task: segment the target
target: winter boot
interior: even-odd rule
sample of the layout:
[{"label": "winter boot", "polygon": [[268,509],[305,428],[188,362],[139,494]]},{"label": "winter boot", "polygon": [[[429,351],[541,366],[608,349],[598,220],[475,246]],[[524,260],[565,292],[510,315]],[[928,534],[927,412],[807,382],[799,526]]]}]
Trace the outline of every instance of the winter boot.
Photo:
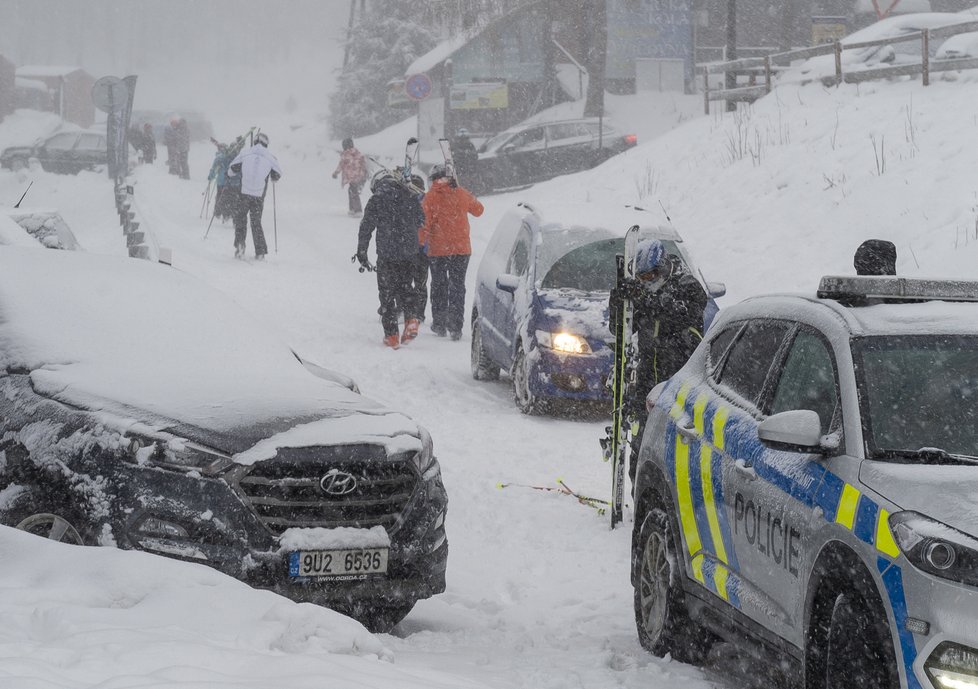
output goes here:
[{"label": "winter boot", "polygon": [[385,336],[383,341],[385,345],[393,349],[399,349],[400,345],[400,341],[398,335],[394,333],[394,335]]},{"label": "winter boot", "polygon": [[404,332],[401,338],[401,344],[407,344],[418,336],[419,332],[420,321],[417,319],[408,319],[405,324]]}]

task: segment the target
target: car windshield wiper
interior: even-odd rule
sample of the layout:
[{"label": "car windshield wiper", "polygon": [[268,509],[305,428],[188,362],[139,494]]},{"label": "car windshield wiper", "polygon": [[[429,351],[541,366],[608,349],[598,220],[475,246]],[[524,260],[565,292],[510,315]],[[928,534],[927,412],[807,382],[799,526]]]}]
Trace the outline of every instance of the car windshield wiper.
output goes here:
[{"label": "car windshield wiper", "polygon": [[950,453],[943,449],[934,447],[923,447],[917,450],[903,449],[879,449],[874,454],[874,458],[887,459],[901,459],[916,460],[920,463],[934,465],[959,465],[978,464],[978,457],[954,453]]}]

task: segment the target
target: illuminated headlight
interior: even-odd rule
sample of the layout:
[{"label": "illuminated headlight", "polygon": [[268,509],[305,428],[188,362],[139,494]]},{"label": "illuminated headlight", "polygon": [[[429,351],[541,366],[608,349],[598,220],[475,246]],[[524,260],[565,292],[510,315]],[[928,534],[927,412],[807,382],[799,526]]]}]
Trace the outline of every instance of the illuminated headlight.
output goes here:
[{"label": "illuminated headlight", "polygon": [[939,689],[978,689],[978,651],[961,645],[949,642],[944,642],[931,654],[925,664],[925,668],[933,683]]},{"label": "illuminated headlight", "polygon": [[540,345],[562,353],[583,354],[591,353],[591,349],[588,343],[583,337],[565,332],[555,333],[551,333],[546,331],[536,330],[536,339]]},{"label": "illuminated headlight", "polygon": [[894,538],[899,548],[913,565],[923,571],[938,577],[978,587],[978,540],[953,528],[912,511],[904,511],[890,515],[889,522]]},{"label": "illuminated headlight", "polygon": [[230,456],[214,449],[183,439],[171,436],[153,439],[136,436],[130,436],[124,440],[129,458],[137,464],[155,466],[183,471],[199,471],[204,474],[215,474],[227,467],[232,461]]}]

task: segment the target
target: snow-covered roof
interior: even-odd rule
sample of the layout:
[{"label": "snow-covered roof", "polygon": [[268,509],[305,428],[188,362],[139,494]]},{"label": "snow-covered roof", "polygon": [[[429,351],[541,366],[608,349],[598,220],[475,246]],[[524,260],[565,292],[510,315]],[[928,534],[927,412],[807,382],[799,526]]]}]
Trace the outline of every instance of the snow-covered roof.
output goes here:
[{"label": "snow-covered roof", "polygon": [[621,205],[605,201],[599,202],[580,201],[568,203],[538,203],[532,202],[526,205],[541,219],[541,225],[545,230],[549,227],[560,229],[579,227],[592,229],[597,228],[607,229],[613,236],[623,236],[628,229],[636,224],[642,227],[644,232],[662,239],[682,240],[674,228],[666,226],[667,220],[658,209]]},{"label": "snow-covered roof", "polygon": [[437,45],[431,50],[418,58],[408,66],[404,76],[410,76],[416,74],[426,73],[443,62],[478,34],[479,32],[461,34],[448,39]]},{"label": "snow-covered roof", "polygon": [[66,76],[75,72],[82,71],[82,68],[75,66],[55,66],[34,65],[30,66],[24,66],[16,68],[16,75],[24,77],[51,77]]},{"label": "snow-covered roof", "polygon": [[43,91],[47,91],[48,87],[43,81],[17,76],[15,79],[15,87]]},{"label": "snow-covered roof", "polygon": [[262,442],[246,457],[248,462],[275,455],[275,448],[344,442],[382,444],[396,452],[420,448],[417,425],[404,415],[394,413],[336,383],[311,375],[296,359],[289,348],[224,295],[180,271],[154,263],[113,256],[5,247],[0,248],[0,368],[27,369],[36,390],[63,402],[106,415],[115,421],[134,418],[158,429],[189,426],[223,436],[241,452],[243,442]]}]

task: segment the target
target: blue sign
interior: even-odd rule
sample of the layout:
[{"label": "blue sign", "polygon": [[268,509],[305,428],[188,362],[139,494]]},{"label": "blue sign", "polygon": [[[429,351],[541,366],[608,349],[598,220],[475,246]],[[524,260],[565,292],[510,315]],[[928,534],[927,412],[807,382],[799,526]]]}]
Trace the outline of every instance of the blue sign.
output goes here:
[{"label": "blue sign", "polygon": [[425,74],[416,74],[407,78],[405,82],[405,91],[410,98],[416,100],[424,100],[431,94],[432,88],[432,84],[430,78]]},{"label": "blue sign", "polygon": [[685,63],[686,81],[691,81],[693,74],[693,0],[610,0],[608,4],[608,27],[607,76],[612,79],[631,79],[635,77],[635,58],[647,58],[683,59]]}]

